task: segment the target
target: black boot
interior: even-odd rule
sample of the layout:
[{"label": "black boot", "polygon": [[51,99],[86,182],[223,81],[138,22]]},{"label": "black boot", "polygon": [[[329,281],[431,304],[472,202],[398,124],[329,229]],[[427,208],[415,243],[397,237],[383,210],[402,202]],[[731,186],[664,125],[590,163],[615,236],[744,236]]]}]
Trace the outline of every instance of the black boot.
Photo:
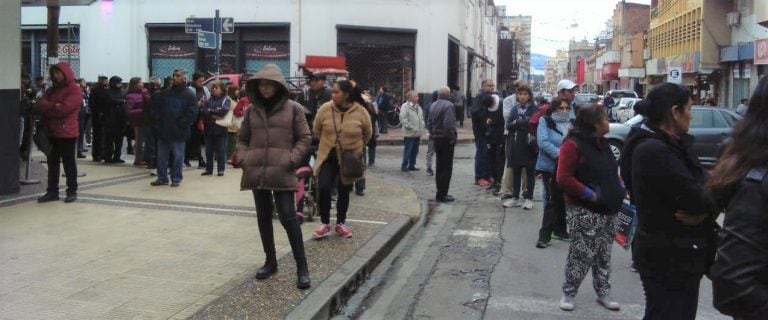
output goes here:
[{"label": "black boot", "polygon": [[43,196],[38,198],[37,201],[38,203],[42,203],[54,201],[58,201],[59,199],[59,197],[58,192],[46,192]]},{"label": "black boot", "polygon": [[259,269],[258,270],[255,276],[255,278],[260,280],[268,278],[274,274],[278,271],[277,263],[275,259],[273,258],[268,258],[263,266]]},{"label": "black boot", "polygon": [[297,288],[304,290],[310,288],[311,285],[306,257],[296,258],[297,272]]}]

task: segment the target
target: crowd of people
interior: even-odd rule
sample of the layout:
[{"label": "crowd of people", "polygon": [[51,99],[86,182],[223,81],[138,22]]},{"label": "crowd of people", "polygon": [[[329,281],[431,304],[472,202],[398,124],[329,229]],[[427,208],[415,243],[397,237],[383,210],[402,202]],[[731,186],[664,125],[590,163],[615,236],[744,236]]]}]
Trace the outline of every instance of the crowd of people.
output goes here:
[{"label": "crowd of people", "polygon": [[[616,215],[626,198],[636,207],[637,231],[632,243],[632,258],[642,283],[646,298],[644,319],[696,319],[700,281],[705,274],[712,279],[715,308],[738,319],[760,319],[768,309],[768,218],[765,214],[768,201],[768,78],[762,78],[744,110],[744,119],[737,124],[718,164],[710,171],[701,166],[692,148],[694,138],[688,134],[693,99],[687,86],[669,83],[656,84],[635,109],[645,120],[631,129],[618,162],[604,137],[610,125],[606,108],[600,103],[575,106],[576,83],[561,80],[551,102],[535,97],[525,82],[516,82],[514,94],[501,98],[491,80],[484,81],[480,92],[469,105],[476,150],[474,168],[475,184],[500,197],[500,205],[531,210],[536,177],[540,177],[543,188],[542,224],[534,246],[547,249],[552,238],[571,242],[565,264],[560,309],[568,311],[575,309],[575,297],[590,268],[598,303],[610,310],[620,310],[620,304],[611,298],[611,249],[616,227]],[[189,86],[184,70],[178,69],[162,84],[153,77],[145,89],[141,78],[131,78],[124,92],[121,77],[100,77],[98,85],[89,91],[65,61],[50,67],[51,87],[36,92],[26,80],[25,97],[36,105],[31,110],[42,118],[39,130],[47,135],[48,189],[38,202],[59,201],[58,179],[63,162],[67,185],[65,203],[77,201],[77,157],[82,158],[88,144],[88,118],[92,126],[91,151],[93,162],[122,163],[122,144],[126,133],[133,137],[130,150],[135,156],[134,165],[157,169],[152,186],[180,186],[183,166],[195,159],[205,175],[223,175],[227,163],[242,169],[241,190],[252,190],[266,262],[257,272],[256,279],[267,279],[278,270],[272,223],[273,210],[287,234],[297,266],[297,288],[307,289],[311,284],[301,231],[302,207],[297,207],[295,192],[302,188],[295,170],[309,166],[312,155],[316,158],[312,170],[317,182],[317,201],[321,223],[311,235],[318,240],[334,232],[343,239],[353,235],[346,221],[352,189],[362,196],[366,167],[375,164],[375,143],[383,104],[392,103],[384,87],[375,99],[354,80],[340,79],[328,86],[322,76],[311,75],[302,94],[294,101],[279,67],[268,64],[238,87],[217,82],[203,87],[204,76],[195,73]],[[417,92],[407,92],[400,113],[404,143],[401,171],[415,171],[421,137],[429,138],[427,157],[435,156],[434,173],[428,160],[428,174],[435,174],[435,201],[446,203],[456,200],[449,192],[458,128],[462,126],[465,100],[456,88],[440,87],[423,109]],[[331,229],[331,205],[336,196],[336,222]],[[720,212],[726,213],[722,230],[716,222]],[[200,142],[205,141],[205,159],[201,153]]]}]

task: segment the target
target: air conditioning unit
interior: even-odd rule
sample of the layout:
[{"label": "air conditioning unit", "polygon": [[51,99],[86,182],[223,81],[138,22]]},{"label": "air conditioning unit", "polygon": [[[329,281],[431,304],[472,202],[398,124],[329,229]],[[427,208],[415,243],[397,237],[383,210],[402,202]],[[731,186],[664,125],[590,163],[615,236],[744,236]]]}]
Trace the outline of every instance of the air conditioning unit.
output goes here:
[{"label": "air conditioning unit", "polygon": [[727,17],[727,25],[731,27],[739,26],[740,22],[740,12],[737,11],[726,13]]}]

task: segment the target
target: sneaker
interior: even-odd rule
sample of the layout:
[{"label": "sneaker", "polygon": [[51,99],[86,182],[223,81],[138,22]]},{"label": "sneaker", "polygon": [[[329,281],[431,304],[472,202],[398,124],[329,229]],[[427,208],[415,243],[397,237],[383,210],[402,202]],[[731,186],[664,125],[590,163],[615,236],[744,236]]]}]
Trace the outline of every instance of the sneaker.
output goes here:
[{"label": "sneaker", "polygon": [[426,171],[426,174],[430,176],[434,175],[434,173],[431,167],[428,167]]},{"label": "sneaker", "polygon": [[568,234],[561,234],[553,233],[552,236],[554,239],[567,242],[570,242],[571,240]]},{"label": "sneaker", "polygon": [[527,210],[531,210],[533,208],[533,204],[532,200],[528,199],[526,199],[522,205],[523,209]]},{"label": "sneaker", "polygon": [[551,245],[549,241],[538,240],[540,241],[537,241],[535,247],[538,248],[545,248]]},{"label": "sneaker", "polygon": [[478,185],[481,186],[486,187],[490,185],[491,183],[487,180],[483,178],[482,178],[478,180]]},{"label": "sneaker", "polygon": [[328,224],[322,224],[320,227],[316,228],[313,232],[313,238],[318,239],[326,237],[330,232],[330,225]]},{"label": "sneaker", "polygon": [[568,295],[563,295],[560,300],[559,307],[561,310],[568,311],[573,311],[575,308],[575,297],[567,296]]},{"label": "sneaker", "polygon": [[344,224],[337,224],[335,228],[335,231],[340,237],[344,238],[348,238],[352,237],[352,233],[350,229]]},{"label": "sneaker", "polygon": [[613,311],[619,311],[620,309],[620,304],[612,299],[610,296],[605,296],[603,297],[598,297],[596,301],[601,305],[607,309]]},{"label": "sneaker", "polygon": [[510,198],[506,200],[505,199],[502,203],[502,206],[508,208],[513,207],[517,207],[521,206],[519,199],[515,198]]}]

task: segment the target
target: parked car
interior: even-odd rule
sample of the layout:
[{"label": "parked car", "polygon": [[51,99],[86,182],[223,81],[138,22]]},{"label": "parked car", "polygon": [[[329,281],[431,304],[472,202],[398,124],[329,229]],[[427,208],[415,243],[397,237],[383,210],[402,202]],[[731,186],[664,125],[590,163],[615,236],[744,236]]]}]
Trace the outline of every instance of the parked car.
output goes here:
[{"label": "parked car", "polygon": [[581,94],[576,94],[575,97],[574,101],[577,106],[579,106],[579,107],[591,102],[596,102],[600,101],[598,95],[594,94],[583,94],[579,93]]},{"label": "parked car", "polygon": [[614,121],[621,123],[625,122],[631,118],[635,116],[634,108],[634,104],[642,99],[634,98],[621,98],[618,102],[612,109],[613,117]]},{"label": "parked car", "polygon": [[622,98],[639,98],[639,97],[636,92],[635,92],[631,90],[611,90],[607,92],[607,95],[610,95],[613,99],[614,101],[618,101]]},{"label": "parked car", "polygon": [[[693,151],[697,156],[700,162],[706,166],[712,166],[717,160],[725,142],[730,136],[731,131],[737,122],[743,117],[732,110],[724,108],[708,106],[692,106],[692,118],[689,129],[689,134],[695,137]],[[624,123],[609,123],[609,133],[605,135],[609,142],[612,151],[617,160],[619,158],[627,136],[631,128],[642,125],[644,119],[642,115],[636,115]]]}]

